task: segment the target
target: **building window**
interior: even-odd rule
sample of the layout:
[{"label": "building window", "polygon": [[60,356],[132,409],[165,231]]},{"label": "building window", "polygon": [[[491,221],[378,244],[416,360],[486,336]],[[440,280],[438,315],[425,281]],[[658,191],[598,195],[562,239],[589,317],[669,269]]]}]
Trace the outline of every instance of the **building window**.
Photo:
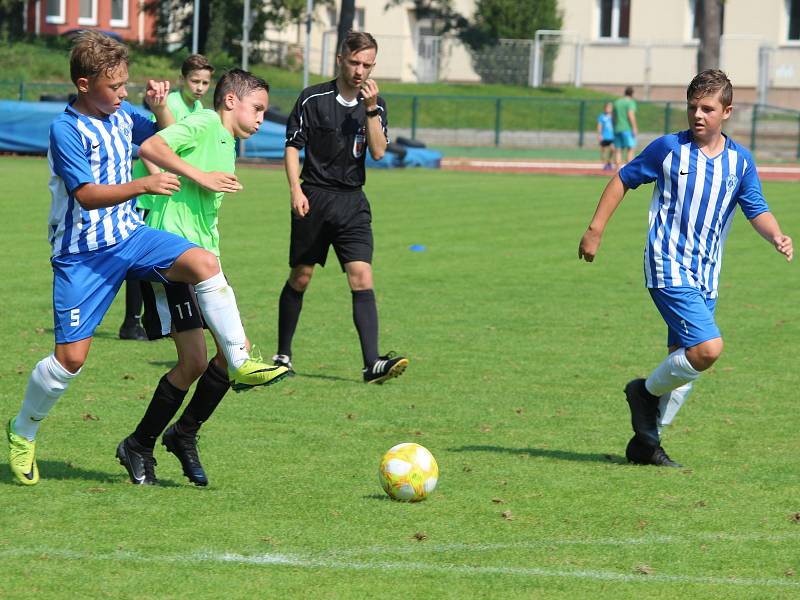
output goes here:
[{"label": "building window", "polygon": [[365,8],[356,8],[354,18],[353,29],[357,31],[364,31],[365,27]]},{"label": "building window", "polygon": [[329,27],[334,29],[338,27],[338,23],[337,12],[335,7],[328,7],[327,10],[329,25]]},{"label": "building window", "polygon": [[630,0],[599,0],[599,37],[602,39],[608,39],[617,40],[629,38],[630,18]]},{"label": "building window", "polygon": [[97,0],[80,0],[79,5],[79,12],[78,25],[97,25]]},{"label": "building window", "polygon": [[800,41],[800,0],[787,0],[786,5],[788,16],[789,25],[788,30],[788,41]]},{"label": "building window", "polygon": [[65,24],[65,0],[47,0],[46,5],[46,22],[54,24]]},{"label": "building window", "polygon": [[128,0],[111,0],[111,14],[110,25],[113,27],[128,27],[128,12],[129,4]]},{"label": "building window", "polygon": [[697,40],[701,38],[701,33],[705,27],[704,18],[704,1],[714,1],[719,3],[720,35],[724,33],[723,27],[724,23],[724,11],[725,3],[718,0],[690,0],[690,6],[692,26],[692,39]]}]

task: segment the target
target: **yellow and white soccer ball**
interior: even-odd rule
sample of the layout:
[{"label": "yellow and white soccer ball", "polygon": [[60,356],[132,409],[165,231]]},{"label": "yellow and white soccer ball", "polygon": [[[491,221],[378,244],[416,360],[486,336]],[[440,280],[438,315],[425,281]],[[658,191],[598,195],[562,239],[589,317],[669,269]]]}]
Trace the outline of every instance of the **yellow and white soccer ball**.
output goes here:
[{"label": "yellow and white soccer ball", "polygon": [[390,448],[382,457],[379,469],[379,481],[385,492],[394,499],[402,501],[415,502],[425,499],[435,488],[438,482],[439,472],[438,464],[432,454],[424,447],[415,443],[401,443]]}]

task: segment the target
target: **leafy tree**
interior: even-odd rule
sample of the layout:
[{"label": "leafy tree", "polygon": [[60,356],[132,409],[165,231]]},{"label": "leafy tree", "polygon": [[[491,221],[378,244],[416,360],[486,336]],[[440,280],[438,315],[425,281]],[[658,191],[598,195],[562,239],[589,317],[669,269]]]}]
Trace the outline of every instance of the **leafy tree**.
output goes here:
[{"label": "leafy tree", "polygon": [[[472,25],[462,30],[461,37],[471,50],[474,69],[485,83],[497,82],[524,85],[528,83],[531,56],[530,44],[503,42],[499,40],[532,40],[536,31],[542,29],[559,30],[563,20],[557,9],[557,0],[477,0]],[[553,44],[544,48],[544,62],[545,74],[552,71],[552,66],[559,48]]]},{"label": "leafy tree", "polygon": [[23,17],[27,2],[24,0],[0,0],[0,40],[7,42],[23,39],[25,36],[25,30]]},{"label": "leafy tree", "polygon": [[[206,54],[215,66],[226,67],[238,62],[233,57],[241,56],[241,46],[244,0],[203,0],[200,4],[198,47],[199,52]],[[306,0],[250,0],[251,15],[250,24],[251,59],[257,60],[261,58],[255,48],[265,37],[267,23],[283,28],[291,23],[300,23],[305,19]],[[181,38],[181,47],[186,51],[175,55],[182,59],[192,44],[193,0],[148,0],[147,9],[156,15],[158,45],[164,49],[170,36],[177,32]],[[334,0],[315,0],[316,5],[331,4]]]}]

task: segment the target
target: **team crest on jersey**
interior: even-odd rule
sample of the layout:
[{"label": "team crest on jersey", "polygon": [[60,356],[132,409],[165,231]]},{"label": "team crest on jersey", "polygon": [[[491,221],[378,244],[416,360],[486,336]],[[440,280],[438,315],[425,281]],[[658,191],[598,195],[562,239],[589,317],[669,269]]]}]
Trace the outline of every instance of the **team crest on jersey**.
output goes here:
[{"label": "team crest on jersey", "polygon": [[130,127],[126,124],[121,124],[119,128],[123,136],[127,138],[131,137],[131,131]]},{"label": "team crest on jersey", "polygon": [[362,127],[355,136],[353,146],[352,153],[355,158],[359,158],[363,155],[365,147],[366,141],[366,128]]},{"label": "team crest on jersey", "polygon": [[726,182],[726,188],[728,192],[732,192],[736,186],[738,182],[738,177],[734,174],[730,174],[727,179]]}]

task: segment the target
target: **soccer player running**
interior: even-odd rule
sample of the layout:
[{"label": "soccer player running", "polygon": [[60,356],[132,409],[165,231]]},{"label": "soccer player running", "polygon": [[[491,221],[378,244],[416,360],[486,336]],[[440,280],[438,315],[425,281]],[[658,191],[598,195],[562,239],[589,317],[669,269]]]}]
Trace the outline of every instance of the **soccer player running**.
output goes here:
[{"label": "soccer player running", "polygon": [[[348,32],[336,57],[340,73],[335,80],[306,88],[300,95],[288,119],[285,164],[291,199],[290,273],[279,300],[278,349],[272,362],[292,369],[292,341],[302,308],[303,298],[317,264],[324,266],[329,248],[332,244],[352,292],[353,318],[360,340],[364,366],[362,373],[365,383],[381,383],[403,373],[409,360],[393,353],[380,356],[378,350],[378,316],[374,292],[372,267],[373,243],[370,206],[362,190],[365,179],[365,149],[378,161],[384,154],[388,143],[386,105],[371,74],[374,67],[378,46],[372,35],[364,32]],[[299,151],[305,148],[305,160],[300,171]]]},{"label": "soccer player running", "polygon": [[[227,363],[220,344],[216,339],[217,353],[208,363],[202,316],[191,285],[143,282],[145,303],[144,324],[150,339],[158,339],[171,334],[177,350],[178,364],[161,378],[145,414],[132,434],[123,443],[146,457],[145,484],[156,484],[153,453],[157,437],[163,433],[162,444],[178,458],[188,479],[198,486],[208,485],[208,479],[197,452],[197,434],[201,426],[212,414],[230,387],[227,374]],[[235,168],[235,138],[247,139],[258,130],[268,106],[268,83],[238,68],[223,75],[217,85],[214,96],[214,110],[198,110],[152,137],[147,143],[166,145],[187,163],[199,169],[233,173]],[[154,196],[149,198],[144,222],[151,227],[177,234],[220,257],[218,213],[224,194],[210,191],[188,181],[170,197]],[[164,431],[180,407],[189,388],[199,378],[193,396],[179,419]],[[285,368],[269,384],[279,381],[288,372]]]},{"label": "soccer player running", "polygon": [[[199,54],[193,54],[186,58],[182,65],[178,89],[170,92],[166,98],[166,104],[176,123],[196,111],[203,109],[202,99],[208,91],[214,70],[207,58]],[[142,299],[139,282],[135,280],[125,280],[125,317],[119,331],[119,339],[134,340],[147,340],[148,336],[140,323],[140,315],[142,307]],[[150,171],[141,159],[133,165],[133,177],[137,179],[149,175]],[[137,199],[137,208],[141,210],[148,208],[156,196],[144,194]],[[150,119],[155,122],[155,114]]]},{"label": "soccer player running", "polygon": [[721,129],[732,113],[733,88],[727,76],[720,70],[704,70],[693,79],[687,89],[688,130],[660,137],[613,177],[604,190],[593,218],[580,243],[578,256],[591,263],[597,254],[605,226],[627,191],[645,183],[655,182],[649,216],[649,231],[645,247],[644,262],[646,285],[657,308],[667,325],[668,357],[645,379],[633,379],[625,388],[634,434],[626,449],[626,458],[633,463],[673,467],[682,466],[669,458],[661,445],[660,429],[669,424],[690,393],[694,381],[718,360],[723,348],[723,340],[714,319],[723,246],[738,204],[755,230],[789,261],[793,256],[792,238],[784,235],[765,202],[754,161],[749,151],[724,134]]},{"label": "soccer player running", "polygon": [[[157,125],[137,113],[127,101],[128,55],[126,46],[91,29],[78,35],[70,55],[70,73],[78,92],[76,100],[51,125],[49,150],[51,205],[48,236],[52,249],[55,351],[39,362],[31,373],[20,412],[7,423],[10,468],[19,483],[32,486],[40,480],[35,457],[35,440],[40,424],[80,371],[87,358],[94,333],[127,275],[132,274],[138,279],[182,282],[194,285],[205,319],[221,344],[229,367],[228,376],[234,384],[253,386],[266,384],[282,372],[249,357],[234,294],[226,281],[215,255],[176,235],[144,226],[134,208],[132,199],[143,193],[170,195],[181,187],[177,174],[215,192],[233,192],[241,188],[235,176],[220,172],[205,173],[179,159],[170,149],[147,144]],[[170,171],[131,181],[132,144],[141,144],[140,152],[158,166]],[[172,120],[163,103],[169,83],[150,81],[146,93],[161,125]],[[129,458],[144,479],[142,460]]]}]

